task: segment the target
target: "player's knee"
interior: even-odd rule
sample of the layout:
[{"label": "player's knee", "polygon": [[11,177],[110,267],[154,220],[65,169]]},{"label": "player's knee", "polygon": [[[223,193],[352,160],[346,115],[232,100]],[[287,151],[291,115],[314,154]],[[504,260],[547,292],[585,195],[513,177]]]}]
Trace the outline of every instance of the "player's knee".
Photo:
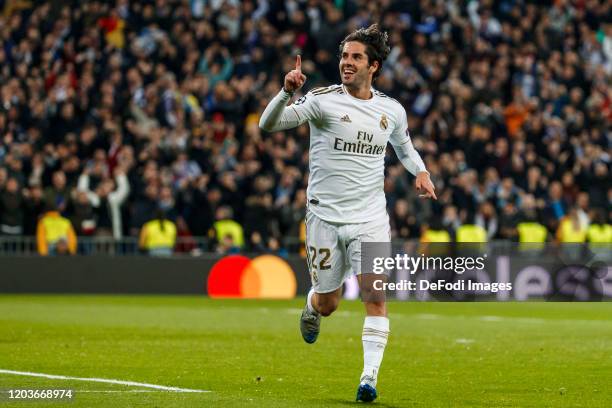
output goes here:
[{"label": "player's knee", "polygon": [[322,316],[326,317],[331,315],[337,308],[337,306],[331,305],[325,305],[327,306],[322,306],[319,311]]},{"label": "player's knee", "polygon": [[318,311],[321,315],[326,317],[330,315],[337,309],[338,305],[338,301],[334,299],[325,299],[327,300],[320,301],[317,306]]}]

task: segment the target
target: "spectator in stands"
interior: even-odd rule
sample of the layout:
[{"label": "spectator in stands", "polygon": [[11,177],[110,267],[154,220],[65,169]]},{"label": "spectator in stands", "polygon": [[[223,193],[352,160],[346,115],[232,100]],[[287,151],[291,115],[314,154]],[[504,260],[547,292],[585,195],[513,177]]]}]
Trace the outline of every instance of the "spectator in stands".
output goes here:
[{"label": "spectator in stands", "polygon": [[519,243],[542,243],[546,242],[549,235],[547,228],[540,222],[540,217],[538,213],[536,198],[530,194],[526,194],[523,198],[521,205],[521,209],[517,217],[516,235],[517,234]]},{"label": "spectator in stands", "polygon": [[475,223],[486,231],[487,236],[487,240],[490,241],[497,238],[498,228],[498,220],[495,208],[491,202],[485,200],[480,206],[478,212],[475,217]]},{"label": "spectator in stands", "polygon": [[283,236],[294,237],[296,238],[300,236],[300,230],[301,222],[305,220],[306,208],[306,189],[301,189],[296,191],[295,195],[291,204],[283,206],[279,209],[280,217],[280,231]]},{"label": "spectator in stands", "polygon": [[568,212],[568,205],[563,196],[562,184],[558,181],[553,181],[550,185],[549,189],[548,200],[545,210],[545,221],[549,229],[556,231],[560,220],[566,216]]},{"label": "spectator in stands", "polygon": [[267,252],[274,255],[278,256],[282,258],[287,258],[288,256],[288,252],[286,248],[282,247],[280,242],[278,238],[274,237],[270,237],[268,241]]},{"label": "spectator in stands", "polygon": [[499,238],[512,241],[516,241],[517,237],[517,232],[516,227],[520,220],[520,214],[518,210],[514,200],[509,200],[504,206],[500,215],[500,221]]},{"label": "spectator in stands", "polygon": [[70,190],[66,182],[66,176],[64,172],[60,170],[53,172],[52,179],[52,185],[45,190],[44,201],[56,209],[60,212],[64,212],[66,209],[69,202],[70,194]]},{"label": "spectator in stands", "polygon": [[242,249],[236,245],[234,241],[233,236],[228,234],[218,240],[218,244],[216,246],[216,251],[218,254],[225,255],[238,254]]},{"label": "spectator in stands", "polygon": [[131,234],[134,235],[134,230],[140,231],[142,227],[150,218],[150,214],[155,214],[158,207],[158,196],[159,190],[157,184],[152,182],[145,187],[144,192],[135,202],[132,210],[131,219]]},{"label": "spectator in stands", "polygon": [[564,243],[582,243],[586,241],[587,229],[580,221],[578,210],[575,206],[570,208],[569,213],[561,219],[556,234],[557,242]]},{"label": "spectator in stands", "polygon": [[419,228],[414,211],[410,211],[408,201],[404,199],[397,199],[390,217],[392,228],[396,233],[395,238],[405,239],[412,238],[418,235]]},{"label": "spectator in stands", "polygon": [[23,230],[25,211],[24,201],[17,178],[9,177],[4,188],[5,189],[0,189],[0,235],[20,236],[23,235]]},{"label": "spectator in stands", "polygon": [[[271,190],[274,182],[272,178],[268,176],[257,176],[254,182],[254,191],[246,198],[245,203],[244,225],[245,233],[249,236],[254,232],[258,232],[265,242],[272,234],[275,227],[271,226],[271,220],[275,214],[273,198]],[[236,243],[240,242],[235,240]]]},{"label": "spectator in stands", "polygon": [[42,256],[53,255],[72,255],[76,254],[77,246],[77,239],[76,234],[70,220],[60,215],[57,205],[47,204],[47,210],[38,223],[36,235],[38,252]]},{"label": "spectator in stands", "polygon": [[45,205],[42,187],[36,182],[28,189],[23,189],[24,203],[24,235],[31,236],[36,235],[36,231],[39,218],[41,217],[45,210]]},{"label": "spectator in stands", "polygon": [[452,205],[448,205],[443,209],[442,227],[450,233],[454,239],[457,230],[461,224],[459,217],[458,212],[456,207]]},{"label": "spectator in stands", "polygon": [[216,42],[208,47],[199,63],[198,70],[199,73],[203,74],[208,81],[210,87],[214,88],[219,81],[227,81],[230,77],[233,67],[233,61],[230,55],[229,51],[226,47],[222,47],[219,43]]},{"label": "spectator in stands", "polygon": [[184,205],[187,223],[192,233],[196,236],[207,236],[213,226],[215,213],[220,204],[221,198],[221,194],[218,188],[212,187],[206,191],[206,178],[201,177],[194,183],[194,187],[189,191],[191,194],[191,203],[186,203],[184,197],[182,204]]},{"label": "spectator in stands", "polygon": [[225,252],[233,248],[242,248],[244,245],[244,234],[242,226],[233,219],[233,212],[231,208],[227,206],[222,206],[217,209],[216,216],[217,221],[213,224],[212,237],[216,239],[217,243],[223,248],[222,251]]},{"label": "spectator in stands", "polygon": [[476,174],[472,171],[465,171],[458,175],[455,187],[454,185],[452,200],[455,205],[463,211],[473,214],[476,210],[477,201],[474,195],[475,190],[474,190],[476,179],[475,181]]},{"label": "spectator in stands", "polygon": [[[168,219],[184,218],[192,235],[207,235],[219,206],[231,206],[234,220],[245,228],[247,238],[257,231],[265,244],[271,237],[298,238],[303,212],[298,192],[306,190],[308,175],[308,139],[305,127],[263,136],[255,124],[266,102],[279,90],[281,74],[292,63],[291,53],[300,53],[308,80],[304,92],[337,79],[337,42],[350,30],[376,22],[389,33],[391,53],[375,86],[408,108],[411,138],[431,170],[441,201],[425,205],[411,193],[409,178],[389,148],[385,189],[391,216],[398,202],[407,201],[410,214],[439,217],[453,232],[459,225],[459,209],[474,213],[486,201],[492,202],[498,222],[497,239],[515,239],[518,210],[526,193],[535,196],[541,223],[553,234],[571,206],[579,205],[582,221],[594,209],[609,210],[612,187],[610,173],[609,124],[612,120],[610,5],[603,1],[566,1],[550,6],[548,2],[437,1],[411,2],[398,10],[396,1],[356,0],[341,2],[219,2],[170,0],[156,4],[84,0],[70,4],[39,2],[7,2],[0,17],[3,30],[0,40],[0,191],[11,177],[17,180],[24,201],[23,232],[32,234],[43,200],[57,206],[67,216],[75,216],[70,205],[80,174],[89,172],[89,190],[107,203],[96,206],[99,232],[136,236],[161,203],[168,210]],[[120,205],[110,205],[109,197],[120,188],[114,168],[123,168],[130,191]],[[411,224],[407,237],[404,225],[393,226],[393,236],[417,238],[419,226]]]},{"label": "spectator in stands", "polygon": [[249,242],[248,244],[247,251],[253,253],[262,253],[266,252],[266,247],[264,242],[260,233],[256,231],[254,231],[249,238]]},{"label": "spectator in stands", "polygon": [[575,204],[577,212],[577,215],[580,221],[581,226],[586,229],[588,229],[590,223],[589,206],[589,197],[587,193],[580,191],[576,196]]},{"label": "spectator in stands", "polygon": [[152,220],[145,223],[141,230],[139,240],[139,247],[152,256],[168,256],[172,255],[176,243],[177,233],[177,228],[175,223],[166,218],[165,212],[161,208],[156,211],[156,217]]},{"label": "spectator in stands", "polygon": [[159,207],[166,213],[166,217],[174,221],[178,218],[178,215],[176,207],[176,202],[174,197],[172,188],[169,186],[162,186],[160,190],[159,201],[158,199]]},{"label": "spectator in stands", "polygon": [[505,177],[502,181],[498,187],[496,194],[497,204],[498,208],[504,208],[508,202],[513,202],[516,206],[522,193],[515,185],[513,179],[509,177]]},{"label": "spectator in stands", "polygon": [[182,217],[179,217],[176,222],[177,232],[177,243],[175,249],[176,253],[198,253],[198,246],[185,221]]},{"label": "spectator in stands", "polygon": [[446,243],[451,242],[451,235],[447,229],[443,225],[441,221],[438,217],[433,217],[425,224],[423,224],[422,232],[420,240],[423,243]]},{"label": "spectator in stands", "polygon": [[8,176],[8,172],[6,168],[4,167],[0,167],[0,189],[4,189],[5,187]]},{"label": "spectator in stands", "polygon": [[587,242],[594,244],[608,244],[612,243],[612,226],[608,221],[607,223],[604,211],[599,209],[594,212],[594,216],[592,221],[587,231]]},{"label": "spectator in stands", "polygon": [[97,225],[97,216],[94,208],[89,199],[86,191],[80,190],[75,192],[67,211],[69,212],[71,221],[76,231],[79,236],[90,236],[95,234]]},{"label": "spectator in stands", "polygon": [[483,227],[476,224],[475,219],[475,215],[467,213],[465,222],[457,229],[456,234],[456,241],[459,243],[481,243],[488,242],[487,237],[487,231]]},{"label": "spectator in stands", "polygon": [[114,179],[108,178],[102,179],[94,192],[90,188],[90,177],[88,169],[82,173],[78,181],[78,191],[85,193],[96,213],[96,235],[112,236],[116,239],[121,239],[123,229],[121,207],[128,196],[130,189],[127,177],[123,169],[118,165],[114,171]]}]

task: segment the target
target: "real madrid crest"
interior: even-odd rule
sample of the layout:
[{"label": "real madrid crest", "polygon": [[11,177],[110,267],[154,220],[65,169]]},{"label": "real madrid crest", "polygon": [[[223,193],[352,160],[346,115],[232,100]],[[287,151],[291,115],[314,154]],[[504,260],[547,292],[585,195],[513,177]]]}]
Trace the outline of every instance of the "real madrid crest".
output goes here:
[{"label": "real madrid crest", "polygon": [[318,277],[317,273],[315,269],[312,269],[311,272],[312,279],[313,283],[318,283]]},{"label": "real madrid crest", "polygon": [[380,121],[380,125],[381,129],[386,130],[388,127],[388,122],[387,118],[385,114],[383,114]]}]

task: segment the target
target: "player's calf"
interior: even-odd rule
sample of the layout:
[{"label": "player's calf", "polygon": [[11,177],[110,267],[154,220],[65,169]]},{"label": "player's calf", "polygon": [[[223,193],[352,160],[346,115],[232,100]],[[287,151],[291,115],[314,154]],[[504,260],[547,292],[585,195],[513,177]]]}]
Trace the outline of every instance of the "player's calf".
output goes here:
[{"label": "player's calf", "polygon": [[311,344],[316,342],[320,329],[321,315],[313,306],[314,289],[311,288],[308,294],[305,305],[300,318],[300,331],[305,342]]},{"label": "player's calf", "polygon": [[317,341],[320,328],[321,317],[330,315],[337,309],[341,292],[341,288],[333,292],[324,294],[315,293],[312,287],[307,297],[305,306],[300,319],[300,331],[305,342],[311,344]]},{"label": "player's calf", "polygon": [[382,316],[382,317],[386,316],[386,304],[383,300],[379,302],[364,302],[365,307],[367,316]]}]

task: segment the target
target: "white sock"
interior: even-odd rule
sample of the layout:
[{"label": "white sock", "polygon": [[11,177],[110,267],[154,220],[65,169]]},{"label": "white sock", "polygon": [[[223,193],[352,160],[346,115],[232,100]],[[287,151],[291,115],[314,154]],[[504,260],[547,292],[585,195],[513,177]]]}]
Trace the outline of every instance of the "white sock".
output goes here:
[{"label": "white sock", "polygon": [[309,312],[314,314],[318,314],[318,313],[314,308],[312,304],[312,298],[315,292],[314,293],[314,288],[311,288],[307,296],[307,307]]},{"label": "white sock", "polygon": [[383,357],[385,346],[386,346],[389,332],[389,318],[380,316],[366,316],[363,327],[362,338],[364,354],[364,368],[361,377],[368,376],[374,378],[374,385],[376,385],[377,376]]}]

